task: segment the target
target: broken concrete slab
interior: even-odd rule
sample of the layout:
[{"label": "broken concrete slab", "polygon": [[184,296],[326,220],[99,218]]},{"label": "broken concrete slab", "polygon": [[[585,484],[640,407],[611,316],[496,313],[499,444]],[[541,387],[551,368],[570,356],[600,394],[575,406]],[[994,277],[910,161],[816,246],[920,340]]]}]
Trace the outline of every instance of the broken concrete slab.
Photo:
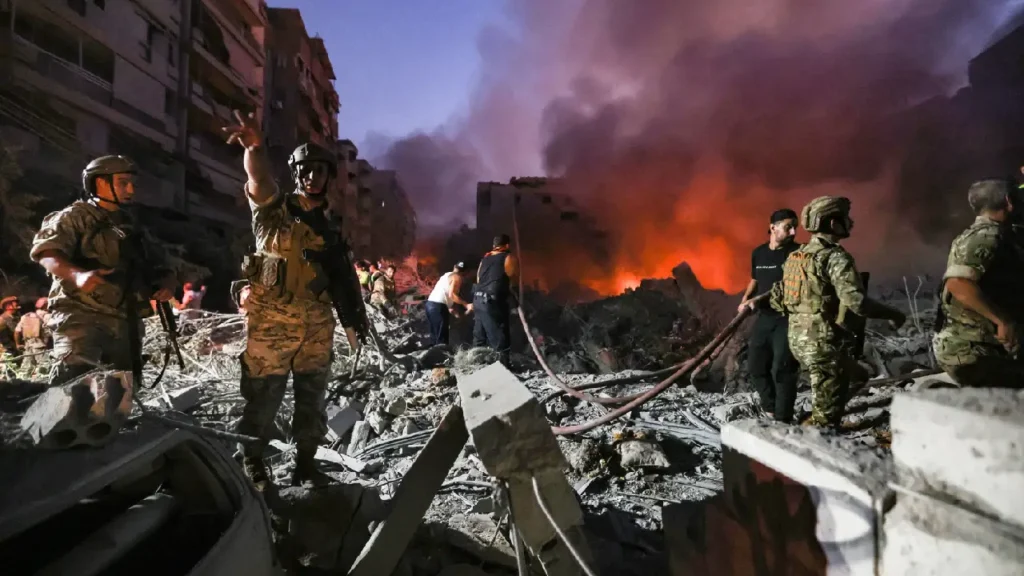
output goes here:
[{"label": "broken concrete slab", "polygon": [[326,407],[328,429],[327,440],[332,443],[342,439],[362,417],[361,414],[364,407],[362,402],[347,400],[336,405],[331,404]]},{"label": "broken concrete slab", "polygon": [[498,527],[493,519],[487,514],[470,513],[451,515],[446,524],[433,527],[432,532],[436,532],[440,539],[455,547],[472,555],[485,563],[514,568],[516,565],[515,552],[502,536],[497,533]]},{"label": "broken concrete slab", "polygon": [[353,426],[350,442],[347,451],[347,455],[354,456],[360,452],[365,447],[372,427],[366,421],[359,421]]},{"label": "broken concrete slab", "polygon": [[144,404],[148,407],[155,408],[163,408],[180,412],[185,412],[194,408],[202,402],[201,385],[195,385],[170,391],[167,394],[149,401]]},{"label": "broken concrete slab", "polygon": [[1024,574],[1024,529],[992,520],[971,511],[933,498],[901,492],[895,506],[885,517],[885,547],[881,561],[882,575],[975,574],[989,576],[1013,576]]},{"label": "broken concrete slab", "polygon": [[391,510],[387,519],[378,526],[349,571],[352,576],[374,576],[391,573],[395,568],[435,495],[440,488],[468,439],[462,408],[454,405],[447,413],[405,475],[391,502]]},{"label": "broken concrete slab", "polygon": [[616,445],[621,457],[621,465],[625,468],[645,468],[666,469],[671,467],[671,463],[664,451],[658,443],[651,440],[632,439],[624,441]]},{"label": "broken concrete slab", "polygon": [[[591,561],[589,546],[581,530],[582,514],[572,486],[567,481],[563,471],[568,465],[538,401],[520,381],[500,363],[495,363],[476,372],[458,377],[458,386],[469,429],[480,460],[489,473],[507,482],[510,503],[515,524],[525,543],[539,561],[548,576],[581,574],[582,570],[552,526],[552,521],[565,533],[589,565]],[[541,496],[553,519],[549,520],[538,501],[534,488],[535,479]]]},{"label": "broken concrete slab", "polygon": [[894,398],[891,410],[891,422],[893,433],[892,454],[901,482],[928,493],[945,494],[959,502],[984,514],[1024,528],[1024,498],[1018,497],[1024,482],[1024,390],[966,388],[962,389],[933,389],[911,394],[899,394]]},{"label": "broken concrete slab", "polygon": [[[872,452],[859,448],[854,441],[824,435],[817,429],[748,420],[728,424],[722,429],[724,492],[705,507],[698,533],[704,537],[680,554],[696,564],[705,563],[712,574],[729,573],[764,573],[768,566],[790,566],[777,573],[833,573],[875,575],[883,508],[889,496],[890,464]],[[778,557],[773,550],[787,550],[785,557]]]},{"label": "broken concrete slab", "polygon": [[407,409],[407,403],[404,398],[398,397],[389,401],[385,408],[385,411],[392,416],[402,416]]},{"label": "broken concrete slab", "polygon": [[378,437],[381,435],[389,428],[390,423],[386,417],[381,413],[374,411],[375,412],[370,412],[365,415],[365,421]]},{"label": "broken concrete slab", "polygon": [[457,383],[469,430],[481,461],[491,475],[504,479],[519,474],[529,474],[532,470],[566,469],[567,463],[545,417],[543,409],[537,399],[515,376],[498,362],[470,374],[458,376]]},{"label": "broken concrete slab", "polygon": [[44,448],[63,449],[81,445],[92,446],[102,446],[109,442],[116,434],[131,412],[133,392],[131,372],[118,371],[87,375],[71,383],[48,389],[30,405],[20,422],[22,431],[37,445]]}]

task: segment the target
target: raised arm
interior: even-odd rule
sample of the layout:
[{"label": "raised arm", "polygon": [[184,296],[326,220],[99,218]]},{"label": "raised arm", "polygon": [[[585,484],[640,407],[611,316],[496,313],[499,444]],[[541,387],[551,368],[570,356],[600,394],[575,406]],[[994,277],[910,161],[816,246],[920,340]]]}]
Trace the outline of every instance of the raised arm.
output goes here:
[{"label": "raised arm", "polygon": [[223,129],[228,136],[227,143],[237,143],[245,148],[244,167],[248,178],[246,189],[248,195],[254,203],[258,205],[266,203],[277,194],[278,189],[273,177],[269,161],[263,143],[263,135],[253,112],[244,117],[239,110],[235,110],[234,114],[238,124]]}]

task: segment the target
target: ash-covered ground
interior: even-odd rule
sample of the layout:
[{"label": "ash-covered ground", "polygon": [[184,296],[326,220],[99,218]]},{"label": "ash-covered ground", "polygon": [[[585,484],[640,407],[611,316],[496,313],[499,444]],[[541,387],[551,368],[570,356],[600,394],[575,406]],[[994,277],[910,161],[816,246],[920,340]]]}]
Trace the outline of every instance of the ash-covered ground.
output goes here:
[{"label": "ash-covered ground", "polygon": [[[569,466],[566,472],[587,514],[586,526],[596,560],[615,574],[664,573],[665,559],[661,533],[661,506],[666,503],[706,500],[722,487],[719,427],[726,421],[763,416],[747,379],[745,346],[752,319],[748,319],[712,362],[625,417],[582,434],[558,437]],[[321,455],[323,467],[340,481],[377,489],[385,502],[393,495],[430,433],[453,404],[458,404],[457,377],[497,360],[489,350],[466,348],[469,318],[456,319],[452,347],[426,348],[426,326],[421,304],[409,302],[406,315],[390,322],[369,309],[381,346],[367,345],[353,374],[353,359],[339,330],[328,411],[332,429]],[[645,281],[640,288],[614,298],[567,307],[547,300],[542,294],[527,294],[523,306],[546,360],[570,386],[645,374],[690,358],[734,316],[739,297],[703,290],[684,265],[670,279]],[[451,565],[470,564],[494,574],[514,574],[515,564],[503,505],[471,444],[466,445],[406,553],[405,570],[430,576]],[[183,411],[204,427],[232,431],[242,411],[238,356],[244,346],[244,319],[237,315],[191,312],[179,316],[184,371],[172,363],[159,386],[139,393],[150,409]],[[870,379],[851,402],[843,433],[869,449],[883,451],[888,447],[888,407],[892,394],[909,383],[894,377],[929,369],[928,347],[933,305],[930,286],[915,279],[884,294],[884,299],[903,308],[911,319],[897,334],[883,324],[869,323],[864,368]],[[603,415],[608,409],[559,394],[526,346],[522,328],[515,317],[513,366],[518,376],[543,403],[552,426],[574,425]],[[291,468],[290,434],[291,390],[280,413],[272,464],[278,484],[287,485]],[[151,359],[146,368],[146,382],[152,382],[162,363],[165,340],[154,318],[148,326],[145,348]],[[598,396],[619,396],[644,391],[657,379],[589,389]],[[804,381],[796,406],[801,419],[810,413],[810,392]],[[414,276],[398,283],[406,290],[424,292],[430,285]]]}]

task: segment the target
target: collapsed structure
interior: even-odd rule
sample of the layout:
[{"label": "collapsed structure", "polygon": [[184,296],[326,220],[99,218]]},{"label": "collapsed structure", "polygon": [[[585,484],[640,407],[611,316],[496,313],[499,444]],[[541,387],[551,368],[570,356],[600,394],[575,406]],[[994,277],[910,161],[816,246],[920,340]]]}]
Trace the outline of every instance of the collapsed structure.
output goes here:
[{"label": "collapsed structure", "polygon": [[[316,457],[339,483],[326,489],[286,488],[267,500],[269,525],[252,558],[270,558],[271,528],[281,563],[355,574],[514,574],[524,562],[548,574],[584,574],[578,559],[600,574],[852,573],[883,574],[945,573],[945,566],[984,565],[986,575],[1019,573],[1020,521],[1011,495],[1019,476],[1012,463],[1020,460],[1020,393],[997,391],[941,389],[917,391],[945,380],[927,369],[927,318],[920,316],[898,334],[870,325],[867,368],[874,377],[851,401],[841,436],[763,422],[743,376],[744,338],[736,337],[686,379],[609,425],[557,435],[608,413],[605,405],[579,400],[556,389],[529,354],[512,355],[524,372],[517,378],[495,364],[490,350],[421,349],[426,336],[419,310],[396,322],[374,317],[380,348],[366,350],[359,365],[339,346],[328,410],[330,433]],[[120,376],[87,380],[89,394],[53,392],[18,403],[14,386],[5,385],[3,470],[19,469],[28,462],[20,444],[66,439],[68,427],[87,431],[98,421],[110,422],[112,434],[94,436],[102,454],[120,450],[124,471],[107,470],[74,493],[117,494],[128,517],[94,516],[86,525],[116,531],[137,514],[151,527],[120,543],[102,564],[85,528],[50,549],[56,563],[86,556],[109,568],[139,567],[138,552],[176,525],[179,511],[197,506],[197,487],[153,479],[177,472],[153,461],[155,447],[199,442],[225,463],[238,436],[231,432],[241,407],[236,357],[243,343],[241,317],[200,312],[181,319],[184,371],[171,366],[161,384],[149,391]],[[528,295],[524,304],[547,363],[559,365],[560,379],[603,400],[647,391],[656,373],[639,371],[690,357],[724,324],[736,302],[723,294],[701,290],[681,266],[673,279],[650,281],[620,297],[563,309],[563,316],[618,315],[636,325],[619,327],[602,350],[589,323],[546,322],[542,295]],[[8,559],[69,510],[69,500],[14,487],[0,508],[0,558]],[[279,484],[284,485],[292,467],[287,414],[281,415],[270,461]],[[70,451],[32,459],[33,475],[79,467]],[[194,572],[224,560],[214,538],[193,545]],[[83,428],[67,409],[69,396],[98,403]],[[677,333],[677,344],[665,347],[629,336],[632,330]],[[648,324],[667,306],[673,306],[681,324]],[[407,286],[430,286],[404,267],[399,282]],[[153,329],[145,347],[157,356],[165,342]],[[210,473],[244,483],[236,467]],[[798,397],[797,413],[809,413],[809,392]],[[151,470],[154,476],[118,476],[134,469]],[[160,366],[150,366],[143,380],[148,385]],[[179,462],[172,449],[161,462]]]}]

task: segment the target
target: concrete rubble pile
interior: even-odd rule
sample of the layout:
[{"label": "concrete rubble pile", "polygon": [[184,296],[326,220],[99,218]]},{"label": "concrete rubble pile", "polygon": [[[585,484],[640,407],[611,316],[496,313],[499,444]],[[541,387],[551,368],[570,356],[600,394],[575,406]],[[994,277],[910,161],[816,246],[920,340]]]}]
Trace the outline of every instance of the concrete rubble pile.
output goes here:
[{"label": "concrete rubble pile", "polygon": [[[358,537],[407,544],[396,574],[515,574],[517,559],[509,525],[508,485],[516,503],[519,477],[503,463],[516,456],[500,455],[526,436],[506,437],[485,450],[476,415],[466,413],[469,442],[452,435],[430,460],[451,463],[448,469],[416,460],[430,440],[452,426],[453,406],[471,410],[465,384],[497,361],[495,353],[484,349],[428,348],[422,307],[411,306],[409,314],[391,322],[368,308],[381,345],[368,344],[355,367],[340,330],[328,402],[328,438],[317,455],[324,469],[342,484],[335,499],[357,509],[367,501],[360,520],[377,531]],[[625,417],[582,434],[552,437],[547,426],[572,426],[603,415],[607,408],[559,394],[523,346],[512,356],[525,403],[532,402],[542,420],[530,450],[551,452],[554,464],[534,473],[550,491],[566,491],[577,499],[552,498],[572,516],[575,504],[593,563],[608,574],[667,574],[673,523],[690,525],[713,512],[692,513],[697,503],[708,502],[734,483],[730,469],[745,469],[729,455],[750,453],[731,438],[777,428],[747,420],[762,416],[756,398],[742,382],[745,334],[741,333],[690,381],[680,383]],[[687,267],[679,266],[673,279],[648,281],[624,296],[563,309],[559,317],[551,314],[555,306],[534,293],[524,303],[547,357],[569,386],[577,386],[615,377],[644,375],[637,367],[654,369],[688,358],[734,315],[738,298],[702,289]],[[171,364],[159,386],[133,391],[149,411],[216,430],[232,432],[241,413],[238,356],[244,347],[244,319],[237,315],[190,311],[179,318],[185,370]],[[865,366],[872,378],[851,403],[842,437],[820,440],[846,445],[868,460],[886,462],[891,404],[904,405],[902,392],[934,377],[894,379],[926,364],[926,328],[912,322],[897,335],[872,325],[867,337],[875,359]],[[278,485],[288,485],[294,450],[290,441],[291,395],[288,391],[269,461]],[[343,535],[319,540],[327,549],[338,548],[322,568],[373,565],[381,559],[354,557],[363,541],[342,543]],[[924,541],[917,516],[932,512],[928,499],[885,522],[901,523],[907,547]],[[147,386],[160,370],[165,342],[155,322],[148,326],[145,349],[150,358],[143,380]],[[929,468],[939,463],[900,457],[896,440],[897,470],[935,472],[937,486],[948,486],[959,479]],[[655,380],[589,390],[597,396],[621,396],[646,390]],[[883,484],[858,483],[859,501],[873,511]],[[300,488],[281,495],[296,502],[291,509],[319,509]],[[4,415],[7,438],[26,442],[17,422]],[[809,414],[809,391],[804,386],[797,402],[798,417]],[[527,549],[542,545],[548,536],[525,536]],[[424,479],[421,493],[413,494],[406,477]],[[983,517],[993,503],[978,500]],[[388,512],[403,519],[378,523]],[[702,562],[693,551],[684,561]],[[957,487],[957,494],[970,494],[969,486]],[[788,469],[774,468],[800,482]],[[672,566],[681,560],[673,547]],[[772,437],[757,441],[767,445],[777,441]]]}]

